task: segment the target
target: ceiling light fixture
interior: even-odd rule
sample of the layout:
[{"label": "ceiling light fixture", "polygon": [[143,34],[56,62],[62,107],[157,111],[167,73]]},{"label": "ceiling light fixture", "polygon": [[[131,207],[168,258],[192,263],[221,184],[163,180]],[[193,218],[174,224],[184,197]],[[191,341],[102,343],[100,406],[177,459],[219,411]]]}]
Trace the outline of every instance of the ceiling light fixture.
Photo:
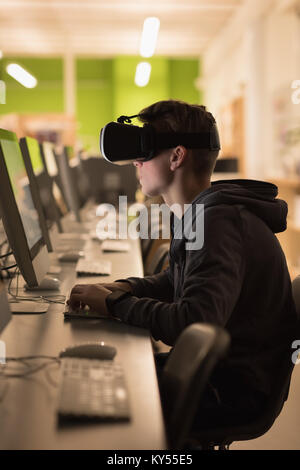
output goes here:
[{"label": "ceiling light fixture", "polygon": [[150,63],[146,62],[140,62],[137,66],[136,70],[135,79],[135,84],[140,87],[143,87],[147,85],[149,81],[151,72],[151,67]]},{"label": "ceiling light fixture", "polygon": [[34,88],[37,84],[37,79],[18,64],[8,64],[6,68],[7,73],[26,88]]},{"label": "ceiling light fixture", "polygon": [[140,50],[140,56],[147,58],[153,56],[156,46],[157,38],[160,25],[160,20],[155,17],[147,17],[144,22],[142,35],[141,39]]}]

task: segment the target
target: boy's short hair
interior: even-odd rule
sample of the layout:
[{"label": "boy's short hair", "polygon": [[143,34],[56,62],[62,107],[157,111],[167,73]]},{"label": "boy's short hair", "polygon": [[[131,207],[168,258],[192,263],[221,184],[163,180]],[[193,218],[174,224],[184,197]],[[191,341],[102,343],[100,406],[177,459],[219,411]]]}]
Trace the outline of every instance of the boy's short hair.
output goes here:
[{"label": "boy's short hair", "polygon": [[[144,123],[151,124],[154,126],[157,132],[209,132],[211,127],[215,121],[213,115],[207,111],[205,105],[189,104],[185,102],[177,100],[165,100],[159,101],[143,109],[139,114],[139,120]],[[202,149],[194,149],[190,151],[193,157],[193,163],[195,171],[211,175],[214,169],[217,157],[219,152]]]}]

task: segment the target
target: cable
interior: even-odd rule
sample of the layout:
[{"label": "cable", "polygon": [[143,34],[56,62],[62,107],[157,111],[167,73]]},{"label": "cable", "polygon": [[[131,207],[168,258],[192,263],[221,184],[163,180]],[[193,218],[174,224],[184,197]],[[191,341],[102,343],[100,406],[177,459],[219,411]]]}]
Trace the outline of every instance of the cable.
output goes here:
[{"label": "cable", "polygon": [[[19,271],[18,267],[17,267],[14,272],[13,276],[10,279],[7,290],[10,296],[11,295],[13,297],[15,297],[14,294],[11,293],[11,286],[13,278],[17,273],[17,277],[19,272]],[[17,285],[18,287],[18,284]]]},{"label": "cable", "polygon": [[[13,251],[10,246],[8,241],[6,237],[1,243],[0,241],[0,260],[3,260],[3,262],[0,266],[0,279],[3,280],[7,279],[11,279],[12,275],[9,270],[12,269],[18,265],[16,264],[15,264],[7,266],[8,263],[9,265],[9,257],[14,255]],[[2,249],[6,244],[7,246],[4,254],[2,254]],[[0,228],[1,230],[1,226],[0,224]],[[5,277],[4,275],[5,272]]]},{"label": "cable", "polygon": [[13,255],[13,251],[12,251],[8,252],[8,253],[4,255],[0,255],[0,259],[5,258],[11,255]]},{"label": "cable", "polygon": [[0,271],[6,271],[13,268],[17,267],[17,264],[12,265],[7,267],[2,267],[1,266]]},{"label": "cable", "polygon": [[15,362],[27,360],[42,359],[59,360],[60,363],[60,359],[56,356],[40,355],[32,355],[30,356],[11,357],[7,357],[6,360],[7,361],[15,361]]},{"label": "cable", "polygon": [[39,295],[41,296],[21,296],[10,293],[9,293],[13,298],[13,300],[9,300],[9,303],[16,303],[24,301],[29,301],[39,303],[47,303],[51,304],[52,303],[64,305],[65,303],[65,296],[61,295],[57,295],[56,298],[52,299],[47,296]]},{"label": "cable", "polygon": [[52,303],[57,303],[63,305],[65,304],[65,297],[64,295],[56,294],[50,295],[52,294],[46,295],[28,296],[24,296],[18,295],[19,289],[19,278],[20,272],[18,268],[17,267],[13,275],[17,275],[17,280],[16,293],[14,294],[11,289],[12,289],[11,285],[12,283],[13,277],[11,278],[7,288],[8,294],[14,299],[9,301],[9,303],[17,303],[23,301],[41,302]]},{"label": "cable", "polygon": [[[36,356],[12,357],[6,357],[6,364],[0,365],[0,377],[7,378],[23,378],[33,374],[39,371],[44,369],[50,365],[55,363],[60,364],[61,360],[59,357],[48,356],[44,355],[40,355]],[[20,362],[27,367],[27,370],[20,370],[12,368],[12,370],[9,370],[8,362]],[[38,359],[47,359],[48,361],[36,366],[30,366],[24,361],[35,360]]]},{"label": "cable", "polygon": [[[6,396],[10,386],[10,382],[5,379],[21,378],[25,379],[29,376],[34,374],[44,369],[46,379],[49,384],[54,387],[58,387],[58,383],[53,380],[49,373],[48,367],[55,364],[60,364],[61,362],[60,358],[56,357],[40,355],[40,356],[9,357],[5,359],[8,362],[19,362],[23,364],[26,368],[25,370],[18,370],[5,364],[0,364],[0,404],[4,400]],[[38,359],[46,359],[49,361],[33,367],[29,365],[26,361],[33,360]],[[5,380],[3,387],[3,380]]]},{"label": "cable", "polygon": [[[26,368],[25,370],[17,370],[13,367],[9,367],[7,363],[3,364],[0,363],[0,404],[4,400],[6,396],[9,389],[10,385],[9,379],[20,378],[26,379],[27,377],[40,371],[44,370],[46,379],[49,384],[54,387],[58,387],[58,383],[53,380],[49,373],[48,367],[52,365],[61,363],[61,359],[57,357],[42,355],[36,356],[12,357],[5,358],[7,362],[19,362],[23,364]],[[46,359],[49,361],[33,367],[29,365],[26,361],[35,360],[38,359]],[[4,387],[2,386],[4,383]]]}]

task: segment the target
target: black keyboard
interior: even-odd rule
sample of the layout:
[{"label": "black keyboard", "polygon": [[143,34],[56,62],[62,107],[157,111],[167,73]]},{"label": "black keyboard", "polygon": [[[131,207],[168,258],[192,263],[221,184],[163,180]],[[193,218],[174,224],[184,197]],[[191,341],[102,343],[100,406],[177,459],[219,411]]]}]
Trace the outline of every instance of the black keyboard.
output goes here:
[{"label": "black keyboard", "polygon": [[78,418],[91,418],[107,420],[130,420],[130,409],[127,389],[123,369],[121,365],[110,360],[102,360],[75,358],[63,358],[61,362],[61,371],[59,391],[58,413],[61,417]]}]

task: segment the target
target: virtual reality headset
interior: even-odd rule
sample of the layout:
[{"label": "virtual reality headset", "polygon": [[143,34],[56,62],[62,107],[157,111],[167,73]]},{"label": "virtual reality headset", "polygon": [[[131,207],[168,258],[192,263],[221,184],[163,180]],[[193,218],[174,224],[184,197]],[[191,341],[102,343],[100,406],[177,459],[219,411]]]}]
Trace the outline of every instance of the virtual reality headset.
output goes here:
[{"label": "virtual reality headset", "polygon": [[110,122],[101,129],[100,138],[100,149],[103,156],[109,162],[120,165],[128,164],[134,161],[139,161],[146,162],[158,155],[161,151],[181,145],[189,149],[207,149],[213,151],[220,150],[220,141],[217,127],[215,122],[213,122],[209,132],[189,133],[178,133],[174,132],[162,133],[157,132],[153,125],[146,123],[143,127],[131,125],[131,119],[140,115],[122,116],[117,119],[117,122]]}]

